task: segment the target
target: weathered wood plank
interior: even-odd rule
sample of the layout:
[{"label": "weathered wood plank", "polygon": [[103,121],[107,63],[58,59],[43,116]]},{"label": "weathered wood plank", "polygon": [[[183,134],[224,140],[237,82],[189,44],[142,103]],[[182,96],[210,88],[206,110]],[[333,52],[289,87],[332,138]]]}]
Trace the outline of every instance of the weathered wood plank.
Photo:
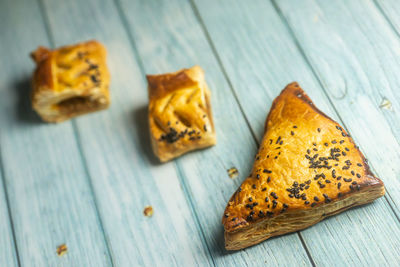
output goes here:
[{"label": "weathered wood plank", "polygon": [[[195,1],[195,2],[208,33],[238,96],[239,101],[251,125],[258,137],[261,137],[266,114],[272,100],[287,83],[297,80],[321,109],[335,119],[344,122],[370,159],[374,167],[383,160],[387,160],[383,166],[376,170],[387,184],[395,187],[394,175],[396,166],[392,166],[393,160],[397,161],[398,157],[391,145],[396,147],[397,143],[380,110],[364,96],[360,96],[359,100],[352,105],[342,104],[349,108],[345,114],[334,99],[327,98],[309,66],[302,56],[289,32],[270,3],[263,1],[252,1],[251,4],[238,1],[221,1],[217,3],[211,1]],[[399,243],[399,223],[385,199],[381,199],[370,205],[349,211],[322,222],[313,227],[301,232],[313,259],[317,265],[329,266],[335,264],[343,265],[392,264],[397,261],[399,256],[395,251]],[[348,54],[342,53],[339,48],[334,57],[331,50],[321,48],[320,43],[327,44],[332,42],[332,37],[315,35],[314,55],[319,58],[330,57],[325,65],[319,65],[315,72],[331,82],[343,81],[341,74],[355,72],[350,67],[344,68]],[[315,29],[309,22],[314,16],[299,15],[300,11],[304,12],[310,9],[302,1],[282,2],[290,8],[294,25],[302,25],[301,34],[314,37]],[[325,67],[338,61],[342,62],[338,73],[332,70],[324,73]],[[378,142],[379,146],[371,145],[370,140],[375,140],[376,136],[381,138]],[[367,129],[367,125],[377,125],[380,129]],[[390,160],[381,154],[388,153],[394,158]],[[360,119],[368,111],[368,121]],[[354,85],[347,90],[359,87]],[[333,106],[339,111],[338,116]]]},{"label": "weathered wood plank", "polygon": [[[0,234],[1,232],[0,239],[0,266],[17,266],[18,261],[16,248],[12,230],[11,218],[9,217],[9,213],[7,205],[7,201],[5,192],[3,172],[0,160],[0,221],[2,222],[0,225]],[[1,154],[0,159],[1,161]]]},{"label": "weathered wood plank", "polygon": [[[28,53],[38,45],[48,43],[41,18],[40,9],[35,1],[4,0],[0,2],[0,30],[1,34],[0,49],[0,137],[3,172],[8,193],[21,266],[107,266],[109,261],[103,234],[96,213],[93,200],[70,123],[51,125],[40,123],[31,109],[29,101],[30,78],[33,67]],[[56,247],[64,243],[69,247],[68,253],[62,257],[57,256]],[[6,246],[1,246],[2,253]],[[1,232],[3,237],[7,232]]]},{"label": "weathered wood plank", "polygon": [[390,24],[398,34],[399,36],[400,34],[400,19],[399,15],[400,13],[400,4],[398,1],[394,0],[374,0],[374,1],[378,8],[380,8],[383,14],[386,18]]},{"label": "weathered wood plank", "polygon": [[[291,265],[294,261],[299,265],[310,265],[309,261],[299,239],[297,234],[288,235],[236,253],[227,253],[223,247],[223,229],[221,225],[221,217],[227,201],[250,169],[256,149],[256,145],[254,141],[226,80],[222,73],[198,22],[195,18],[189,2],[177,1],[129,1],[121,0],[121,8],[127,21],[128,26],[136,45],[146,73],[163,73],[198,64],[205,69],[206,77],[212,92],[212,100],[214,116],[216,123],[218,144],[214,147],[206,150],[188,154],[176,161],[176,166],[181,174],[181,181],[193,206],[194,212],[200,223],[208,246],[216,265],[230,266],[263,265]],[[239,169],[241,178],[234,181],[229,179],[226,170],[234,165]]]},{"label": "weathered wood plank", "polygon": [[[45,9],[49,19],[49,26],[56,46],[94,38],[104,42],[108,50],[108,62],[112,77],[111,88],[112,104],[109,110],[76,119],[77,130],[82,149],[85,156],[107,238],[110,244],[114,265],[119,266],[158,266],[173,265],[180,266],[213,265],[207,247],[202,241],[201,233],[185,197],[174,164],[170,163],[161,165],[155,160],[151,150],[147,125],[147,90],[143,75],[138,65],[127,35],[118,14],[116,7],[112,1],[45,1]],[[143,210],[146,205],[153,205],[154,213],[152,218],[143,217]]]},{"label": "weathered wood plank", "polygon": [[[305,1],[294,10],[290,1],[280,1],[279,5],[290,27],[294,29],[296,37],[299,41],[311,65],[317,70],[322,83],[333,104],[346,122],[347,127],[358,142],[376,171],[384,180],[388,193],[388,198],[396,213],[400,215],[400,182],[396,177],[400,170],[400,119],[395,112],[400,109],[399,94],[400,77],[396,74],[400,71],[400,40],[372,1],[336,1],[332,3]],[[379,108],[385,98],[391,102],[392,108]],[[304,18],[300,23],[297,19],[299,15]]]}]

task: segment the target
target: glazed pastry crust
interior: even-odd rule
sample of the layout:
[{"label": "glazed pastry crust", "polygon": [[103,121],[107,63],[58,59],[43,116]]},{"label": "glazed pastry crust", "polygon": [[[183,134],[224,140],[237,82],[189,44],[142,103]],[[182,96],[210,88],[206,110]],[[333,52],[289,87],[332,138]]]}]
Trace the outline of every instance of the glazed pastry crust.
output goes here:
[{"label": "glazed pastry crust", "polygon": [[251,175],[246,179],[231,198],[226,208],[222,221],[225,231],[225,244],[227,250],[238,250],[258,243],[271,237],[296,231],[310,226],[329,216],[336,214],[352,207],[368,203],[384,195],[385,191],[382,181],[373,175],[366,160],[352,139],[340,125],[318,110],[309,98],[297,83],[290,83],[274,101],[265,126],[265,133],[254,163]]},{"label": "glazed pastry crust", "polygon": [[203,71],[198,65],[188,69],[184,69],[177,72],[158,75],[147,75],[149,98],[149,121],[152,147],[154,152],[161,162],[167,161],[193,150],[213,146],[216,142],[216,138],[211,109],[210,96],[210,92],[205,80]]},{"label": "glazed pastry crust", "polygon": [[90,41],[70,46],[66,46],[53,50],[44,47],[40,47],[35,51],[30,54],[37,66],[32,79],[33,90],[32,93],[32,104],[33,108],[41,117],[44,121],[51,122],[61,122],[79,115],[104,109],[108,107],[110,103],[109,88],[110,76],[106,64],[106,51],[103,45],[96,41]]}]

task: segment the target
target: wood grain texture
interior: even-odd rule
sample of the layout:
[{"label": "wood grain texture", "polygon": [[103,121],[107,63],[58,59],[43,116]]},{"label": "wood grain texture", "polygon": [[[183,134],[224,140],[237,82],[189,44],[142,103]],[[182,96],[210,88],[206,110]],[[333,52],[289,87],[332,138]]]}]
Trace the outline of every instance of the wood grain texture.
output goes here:
[{"label": "wood grain texture", "polygon": [[[16,235],[16,243],[22,266],[107,266],[109,262],[103,234],[97,217],[91,192],[87,180],[70,123],[59,125],[49,125],[41,123],[31,109],[29,102],[30,78],[33,67],[28,54],[40,44],[47,45],[47,40],[38,6],[35,1],[11,1],[0,1],[0,30],[1,34],[0,51],[0,81],[0,134],[1,152],[5,178]],[[65,256],[59,257],[56,252],[57,246],[65,243],[69,249]]]},{"label": "wood grain texture", "polygon": [[[301,266],[310,264],[297,234],[286,235],[278,239],[272,239],[257,246],[234,253],[227,253],[224,248],[223,233],[221,218],[227,201],[250,169],[256,150],[256,145],[226,80],[223,75],[189,3],[177,1],[121,1],[121,7],[141,59],[146,73],[159,73],[168,72],[198,64],[205,70],[206,78],[212,93],[213,112],[217,131],[217,145],[209,149],[188,154],[176,160],[176,167],[181,174],[181,182],[186,190],[187,196],[193,206],[194,216],[198,219],[207,244],[215,264],[219,266],[227,266],[266,265],[270,266],[283,265],[290,265],[294,262]],[[233,166],[238,167],[241,177],[233,181],[229,178],[226,171]]]},{"label": "wood grain texture", "polygon": [[15,247],[15,243],[12,230],[12,221],[9,215],[5,190],[4,183],[3,170],[0,161],[0,221],[2,222],[0,225],[0,234],[1,232],[0,239],[0,266],[17,266],[18,261],[17,256],[17,252]]},{"label": "wood grain texture", "polygon": [[399,36],[400,36],[400,18],[398,14],[400,14],[400,5],[399,1],[393,0],[374,0],[375,3],[382,13],[386,18],[391,26],[392,26]]},{"label": "wood grain texture", "polygon": [[[400,71],[400,40],[372,1],[353,1],[349,3],[342,1],[337,1],[328,5],[322,2],[306,1],[298,6],[298,10],[294,11],[290,1],[280,1],[279,5],[290,26],[294,29],[297,38],[313,68],[318,69],[319,77],[333,104],[346,122],[347,127],[358,142],[373,168],[382,177],[388,192],[388,199],[399,216],[400,209],[400,182],[397,177],[400,170],[400,119],[396,113],[400,109],[399,94],[400,77],[396,74]],[[383,99],[388,99],[392,105],[391,109],[380,108]],[[304,17],[300,24],[297,20],[298,16]],[[312,29],[313,35],[309,34],[307,28]]]},{"label": "wood grain texture", "polygon": [[[104,227],[106,236],[110,246],[113,262],[117,266],[180,266],[213,265],[207,247],[202,241],[201,233],[187,201],[175,167],[173,163],[160,165],[154,158],[150,145],[147,121],[147,86],[115,6],[112,1],[77,1],[45,1],[45,9],[48,16],[51,33],[57,46],[94,38],[104,43],[108,51],[108,63],[111,73],[111,92],[112,104],[109,110],[76,119],[77,131],[83,153],[85,157]],[[154,217],[148,218],[143,215],[143,208],[148,205],[154,206]]]},{"label": "wood grain texture", "polygon": [[[386,153],[389,146],[397,144],[396,140],[376,105],[369,103],[368,98],[360,94],[359,86],[354,86],[348,89],[361,95],[361,107],[355,108],[355,104],[339,109],[335,99],[328,99],[312,71],[299,50],[289,32],[271,4],[264,1],[252,1],[251,5],[239,2],[221,1],[217,4],[212,1],[195,1],[198,10],[218,54],[238,96],[239,100],[252,127],[258,136],[261,137],[265,117],[272,100],[287,83],[297,80],[321,109],[336,120],[344,122],[354,136],[372,162],[380,163],[382,159],[376,156]],[[399,256],[395,251],[400,241],[397,237],[399,230],[398,220],[385,199],[381,199],[370,205],[349,211],[301,232],[313,259],[317,265],[360,265],[384,263],[390,265],[397,261]],[[286,5],[291,8],[293,23],[297,25],[296,31],[308,31],[309,37],[316,33],[311,25],[303,25],[297,21],[313,20],[313,16],[300,16],[298,10],[309,10],[309,7],[303,7],[300,3],[293,1]],[[389,183],[393,181],[396,165],[392,165],[393,161],[398,159],[397,154],[391,154],[394,158],[376,171],[384,177],[384,181]],[[314,51],[319,57],[332,55],[330,51],[323,51],[319,44],[332,42],[332,37],[328,36],[321,37],[317,36]],[[376,130],[367,127],[372,124],[385,127],[377,130],[383,139],[377,142],[384,145],[385,149],[371,144],[370,140],[375,140]],[[338,51],[336,55],[331,57],[329,62],[345,61],[348,57]],[[353,72],[351,68],[340,67],[340,73]],[[316,69],[318,76],[323,65]],[[331,71],[329,77],[333,76],[340,81]],[[357,114],[353,110],[364,110]],[[368,111],[367,119],[359,119],[364,117]]]}]

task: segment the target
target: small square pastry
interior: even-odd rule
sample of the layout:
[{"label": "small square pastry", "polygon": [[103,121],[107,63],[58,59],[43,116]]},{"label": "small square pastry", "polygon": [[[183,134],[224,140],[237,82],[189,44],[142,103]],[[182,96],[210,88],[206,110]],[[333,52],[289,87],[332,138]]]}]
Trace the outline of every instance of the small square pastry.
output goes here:
[{"label": "small square pastry", "polygon": [[109,88],[110,75],[106,65],[106,50],[104,46],[95,40],[74,45],[61,47],[53,50],[44,47],[40,47],[35,51],[31,53],[31,56],[36,63],[36,69],[33,75],[32,107],[38,113],[43,120],[49,122],[61,122],[74,117],[87,113],[105,109],[110,105]]},{"label": "small square pastry", "polygon": [[154,152],[161,162],[167,161],[193,150],[208,147],[216,144],[216,138],[211,109],[210,96],[210,92],[205,81],[203,70],[198,65],[188,69],[184,69],[173,73],[169,73],[158,75],[147,75],[149,96],[149,122],[152,146]]}]

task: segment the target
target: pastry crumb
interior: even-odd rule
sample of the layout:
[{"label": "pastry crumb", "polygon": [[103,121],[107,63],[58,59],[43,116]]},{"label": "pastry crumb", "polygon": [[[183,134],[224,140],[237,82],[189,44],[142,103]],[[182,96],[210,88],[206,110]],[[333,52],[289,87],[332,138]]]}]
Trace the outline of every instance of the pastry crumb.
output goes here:
[{"label": "pastry crumb", "polygon": [[233,179],[237,178],[239,173],[237,169],[238,168],[233,167],[227,170],[227,171],[230,178]]},{"label": "pastry crumb", "polygon": [[152,206],[146,206],[143,212],[146,217],[151,217],[153,214],[153,210]]},{"label": "pastry crumb", "polygon": [[392,110],[392,104],[388,99],[384,97],[381,102],[379,107],[383,109]]},{"label": "pastry crumb", "polygon": [[62,256],[67,253],[68,250],[68,246],[67,248],[66,244],[62,244],[58,246],[57,249],[57,255],[61,257]]}]

